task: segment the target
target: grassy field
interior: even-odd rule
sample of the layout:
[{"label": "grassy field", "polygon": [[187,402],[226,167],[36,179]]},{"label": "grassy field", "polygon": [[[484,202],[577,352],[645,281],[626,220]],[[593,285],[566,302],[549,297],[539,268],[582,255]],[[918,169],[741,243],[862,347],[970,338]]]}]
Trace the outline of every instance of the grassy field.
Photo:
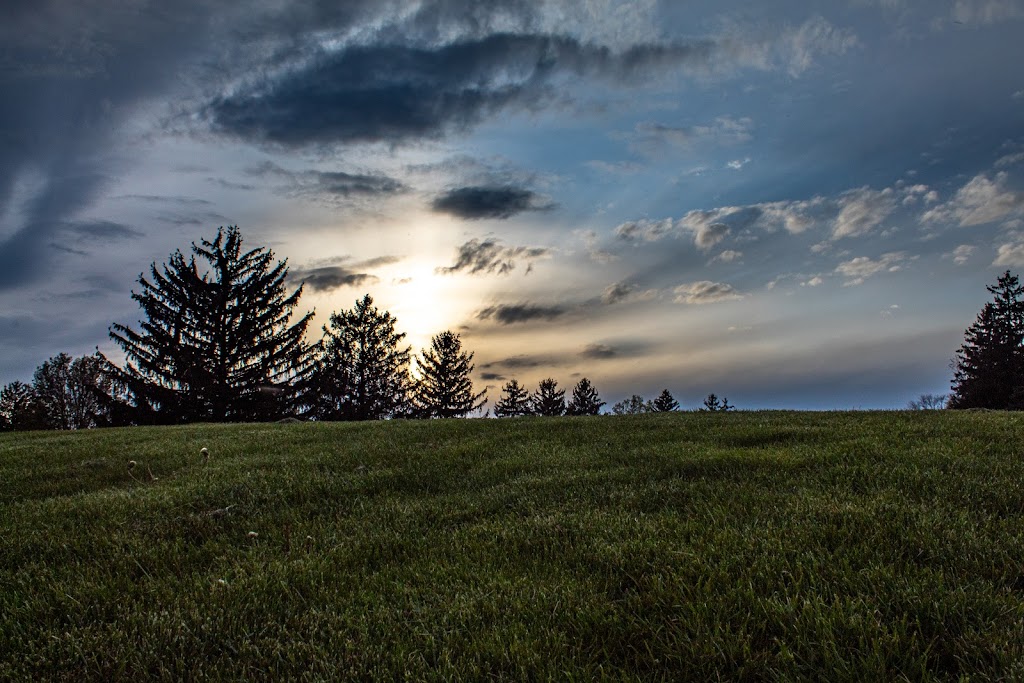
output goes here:
[{"label": "grassy field", "polygon": [[331,424],[197,426],[0,435],[0,680],[529,680],[1024,680],[1024,415],[1008,413],[831,413],[737,412],[582,418]]}]

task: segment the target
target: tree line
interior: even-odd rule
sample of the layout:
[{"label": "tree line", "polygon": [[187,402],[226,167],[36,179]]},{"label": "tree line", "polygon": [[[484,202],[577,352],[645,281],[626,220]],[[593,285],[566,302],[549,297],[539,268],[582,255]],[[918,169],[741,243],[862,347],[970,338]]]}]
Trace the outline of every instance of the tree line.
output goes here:
[{"label": "tree line", "polygon": [[193,243],[188,258],[179,249],[160,267],[155,263],[138,278],[139,289],[131,297],[139,304],[143,318],[136,327],[114,322],[109,335],[125,354],[121,365],[99,352],[76,360],[64,353],[41,364],[31,384],[15,381],[0,389],[0,429],[77,429],[102,426],[264,421],[292,417],[321,420],[367,420],[397,418],[444,418],[464,416],[483,407],[486,392],[475,392],[471,380],[473,353],[463,349],[459,335],[448,330],[433,337],[429,348],[416,355],[402,342],[406,334],[395,331],[395,318],[377,309],[368,294],[350,310],[332,314],[320,340],[310,343],[305,337],[313,312],[293,319],[303,286],[290,291],[286,286],[287,264],[263,248],[243,250],[241,233],[236,226],[218,230],[215,239]]},{"label": "tree line", "polygon": [[[350,309],[333,313],[315,343],[305,337],[313,312],[292,319],[304,286],[288,291],[286,261],[275,261],[273,252],[262,247],[244,251],[238,227],[219,228],[215,239],[193,243],[188,258],[178,249],[159,268],[155,262],[137,279],[140,289],[131,293],[144,315],[136,327],[114,322],[108,334],[125,354],[120,365],[99,352],[74,359],[63,352],[38,366],[30,383],[14,381],[0,389],[0,429],[80,429],[105,426],[260,421],[293,417],[316,420],[364,420],[462,417],[480,410],[486,402],[486,391],[475,392],[471,378],[474,353],[463,349],[459,335],[449,330],[432,337],[430,347],[414,355],[390,312],[378,310],[368,293]],[[970,328],[952,363],[954,372],[950,396],[925,394],[908,405],[912,409],[954,408],[1024,409],[1024,286],[1007,270],[987,290],[993,295]],[[514,379],[507,382],[494,406],[495,417],[573,415],[597,415],[606,404],[588,378],[579,379],[568,400],[555,379],[547,378],[531,393]],[[667,389],[652,401],[635,394],[611,407],[613,415],[676,411],[680,406]],[[730,411],[734,406],[710,393],[699,410]]]},{"label": "tree line", "polygon": [[[315,343],[305,337],[313,312],[294,318],[303,287],[288,290],[286,261],[276,261],[272,251],[262,248],[246,250],[238,227],[219,228],[215,239],[193,243],[187,256],[177,249],[160,267],[154,261],[131,295],[143,314],[136,327],[114,322],[108,335],[124,354],[120,365],[100,352],[77,358],[61,353],[38,366],[31,383],[14,381],[0,389],[0,429],[81,429],[107,426],[262,421],[292,417],[314,420],[365,420],[462,417],[480,410],[486,402],[486,391],[475,392],[471,378],[474,353],[463,349],[459,335],[449,330],[432,337],[430,347],[414,355],[390,312],[379,310],[368,293],[349,310],[334,312]],[[606,404],[588,378],[578,381],[568,401],[554,379],[548,378],[531,394],[514,379],[507,382],[493,408],[495,417],[573,415],[597,415]],[[612,414],[677,411],[679,404],[667,390],[651,402],[635,395],[612,406]],[[731,410],[733,406],[711,394],[701,410]]]}]

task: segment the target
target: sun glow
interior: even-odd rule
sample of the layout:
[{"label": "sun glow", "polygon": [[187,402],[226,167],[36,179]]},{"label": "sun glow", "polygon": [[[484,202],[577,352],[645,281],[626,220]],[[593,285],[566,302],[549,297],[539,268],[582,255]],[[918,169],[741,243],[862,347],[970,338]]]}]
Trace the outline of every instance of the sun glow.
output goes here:
[{"label": "sun glow", "polygon": [[403,276],[392,280],[382,295],[389,301],[388,310],[396,317],[398,330],[407,334],[406,340],[415,353],[429,346],[432,336],[449,329],[459,332],[457,328],[475,304],[466,296],[465,284],[460,276],[438,274],[435,270],[437,264],[421,262],[414,264],[404,264]]}]

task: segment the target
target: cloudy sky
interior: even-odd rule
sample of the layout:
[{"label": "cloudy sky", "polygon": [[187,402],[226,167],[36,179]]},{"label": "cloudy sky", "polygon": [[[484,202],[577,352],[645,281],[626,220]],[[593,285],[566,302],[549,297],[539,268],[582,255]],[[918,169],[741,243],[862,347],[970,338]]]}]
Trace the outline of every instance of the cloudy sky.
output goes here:
[{"label": "cloudy sky", "polygon": [[226,225],[239,224],[249,246],[268,246],[306,286],[301,305],[316,312],[316,332],[330,314],[368,293],[394,314],[416,350],[443,329],[457,330],[476,355],[476,381],[496,397],[507,378],[532,386],[548,375],[567,387],[586,374],[610,403],[636,392],[650,397],[666,387],[688,408],[713,391],[742,408],[900,408],[919,394],[948,391],[950,360],[1000,272],[1024,265],[1024,0],[629,1],[603,0],[389,0],[217,2],[213,0],[5,0],[0,9],[0,383],[30,379],[36,365],[56,353],[116,352],[106,336],[111,322],[135,324],[140,313],[129,295],[142,271]]}]

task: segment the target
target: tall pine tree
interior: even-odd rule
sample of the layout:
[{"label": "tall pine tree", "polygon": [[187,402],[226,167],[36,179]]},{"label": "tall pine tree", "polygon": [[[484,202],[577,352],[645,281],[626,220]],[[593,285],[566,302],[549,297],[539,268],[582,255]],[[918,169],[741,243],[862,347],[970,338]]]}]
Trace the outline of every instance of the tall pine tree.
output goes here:
[{"label": "tall pine tree", "polygon": [[443,418],[462,417],[482,407],[485,402],[486,391],[474,393],[470,375],[475,367],[472,363],[473,352],[463,352],[459,335],[448,330],[432,338],[431,348],[425,351],[416,359],[420,378],[414,383],[413,404],[416,415],[425,418]]},{"label": "tall pine tree", "polygon": [[679,409],[679,404],[668,390],[664,389],[661,393],[651,404],[654,412],[671,412]]},{"label": "tall pine tree", "polygon": [[571,399],[567,407],[567,414],[572,415],[597,415],[605,402],[601,400],[597,391],[588,378],[584,377],[578,381],[573,390]]},{"label": "tall pine tree", "polygon": [[324,325],[324,335],[313,373],[308,401],[316,418],[324,420],[374,420],[408,415],[410,382],[409,369],[411,347],[400,347],[406,335],[395,330],[396,320],[388,311],[379,311],[373,304],[373,300],[368,293],[351,309],[332,314],[329,327]]},{"label": "tall pine tree", "polygon": [[511,417],[532,415],[532,411],[529,393],[525,388],[520,385],[515,378],[507,382],[502,389],[503,395],[494,407],[494,417]]},{"label": "tall pine tree", "polygon": [[993,301],[987,302],[970,328],[966,330],[964,344],[957,350],[951,396],[948,404],[950,408],[1024,409],[1024,317],[1024,289],[1017,278],[1007,270],[987,290],[994,295]]},{"label": "tall pine tree", "polygon": [[178,423],[198,421],[250,421],[271,419],[294,412],[299,381],[310,371],[310,359],[304,336],[312,312],[291,323],[291,317],[302,292],[301,286],[289,294],[286,290],[287,262],[274,260],[273,252],[262,248],[242,251],[242,238],[237,226],[219,229],[215,239],[193,243],[188,260],[180,251],[174,252],[160,270],[152,263],[149,279],[140,274],[141,291],[131,293],[145,315],[137,330],[122,324],[111,325],[110,336],[122,349],[126,358],[123,368],[108,362],[108,369],[128,399],[111,412],[127,414],[135,423]]},{"label": "tall pine tree", "polygon": [[531,400],[534,414],[541,416],[560,416],[566,413],[565,390],[557,390],[557,381],[548,377],[540,382],[537,390],[533,395]]}]

